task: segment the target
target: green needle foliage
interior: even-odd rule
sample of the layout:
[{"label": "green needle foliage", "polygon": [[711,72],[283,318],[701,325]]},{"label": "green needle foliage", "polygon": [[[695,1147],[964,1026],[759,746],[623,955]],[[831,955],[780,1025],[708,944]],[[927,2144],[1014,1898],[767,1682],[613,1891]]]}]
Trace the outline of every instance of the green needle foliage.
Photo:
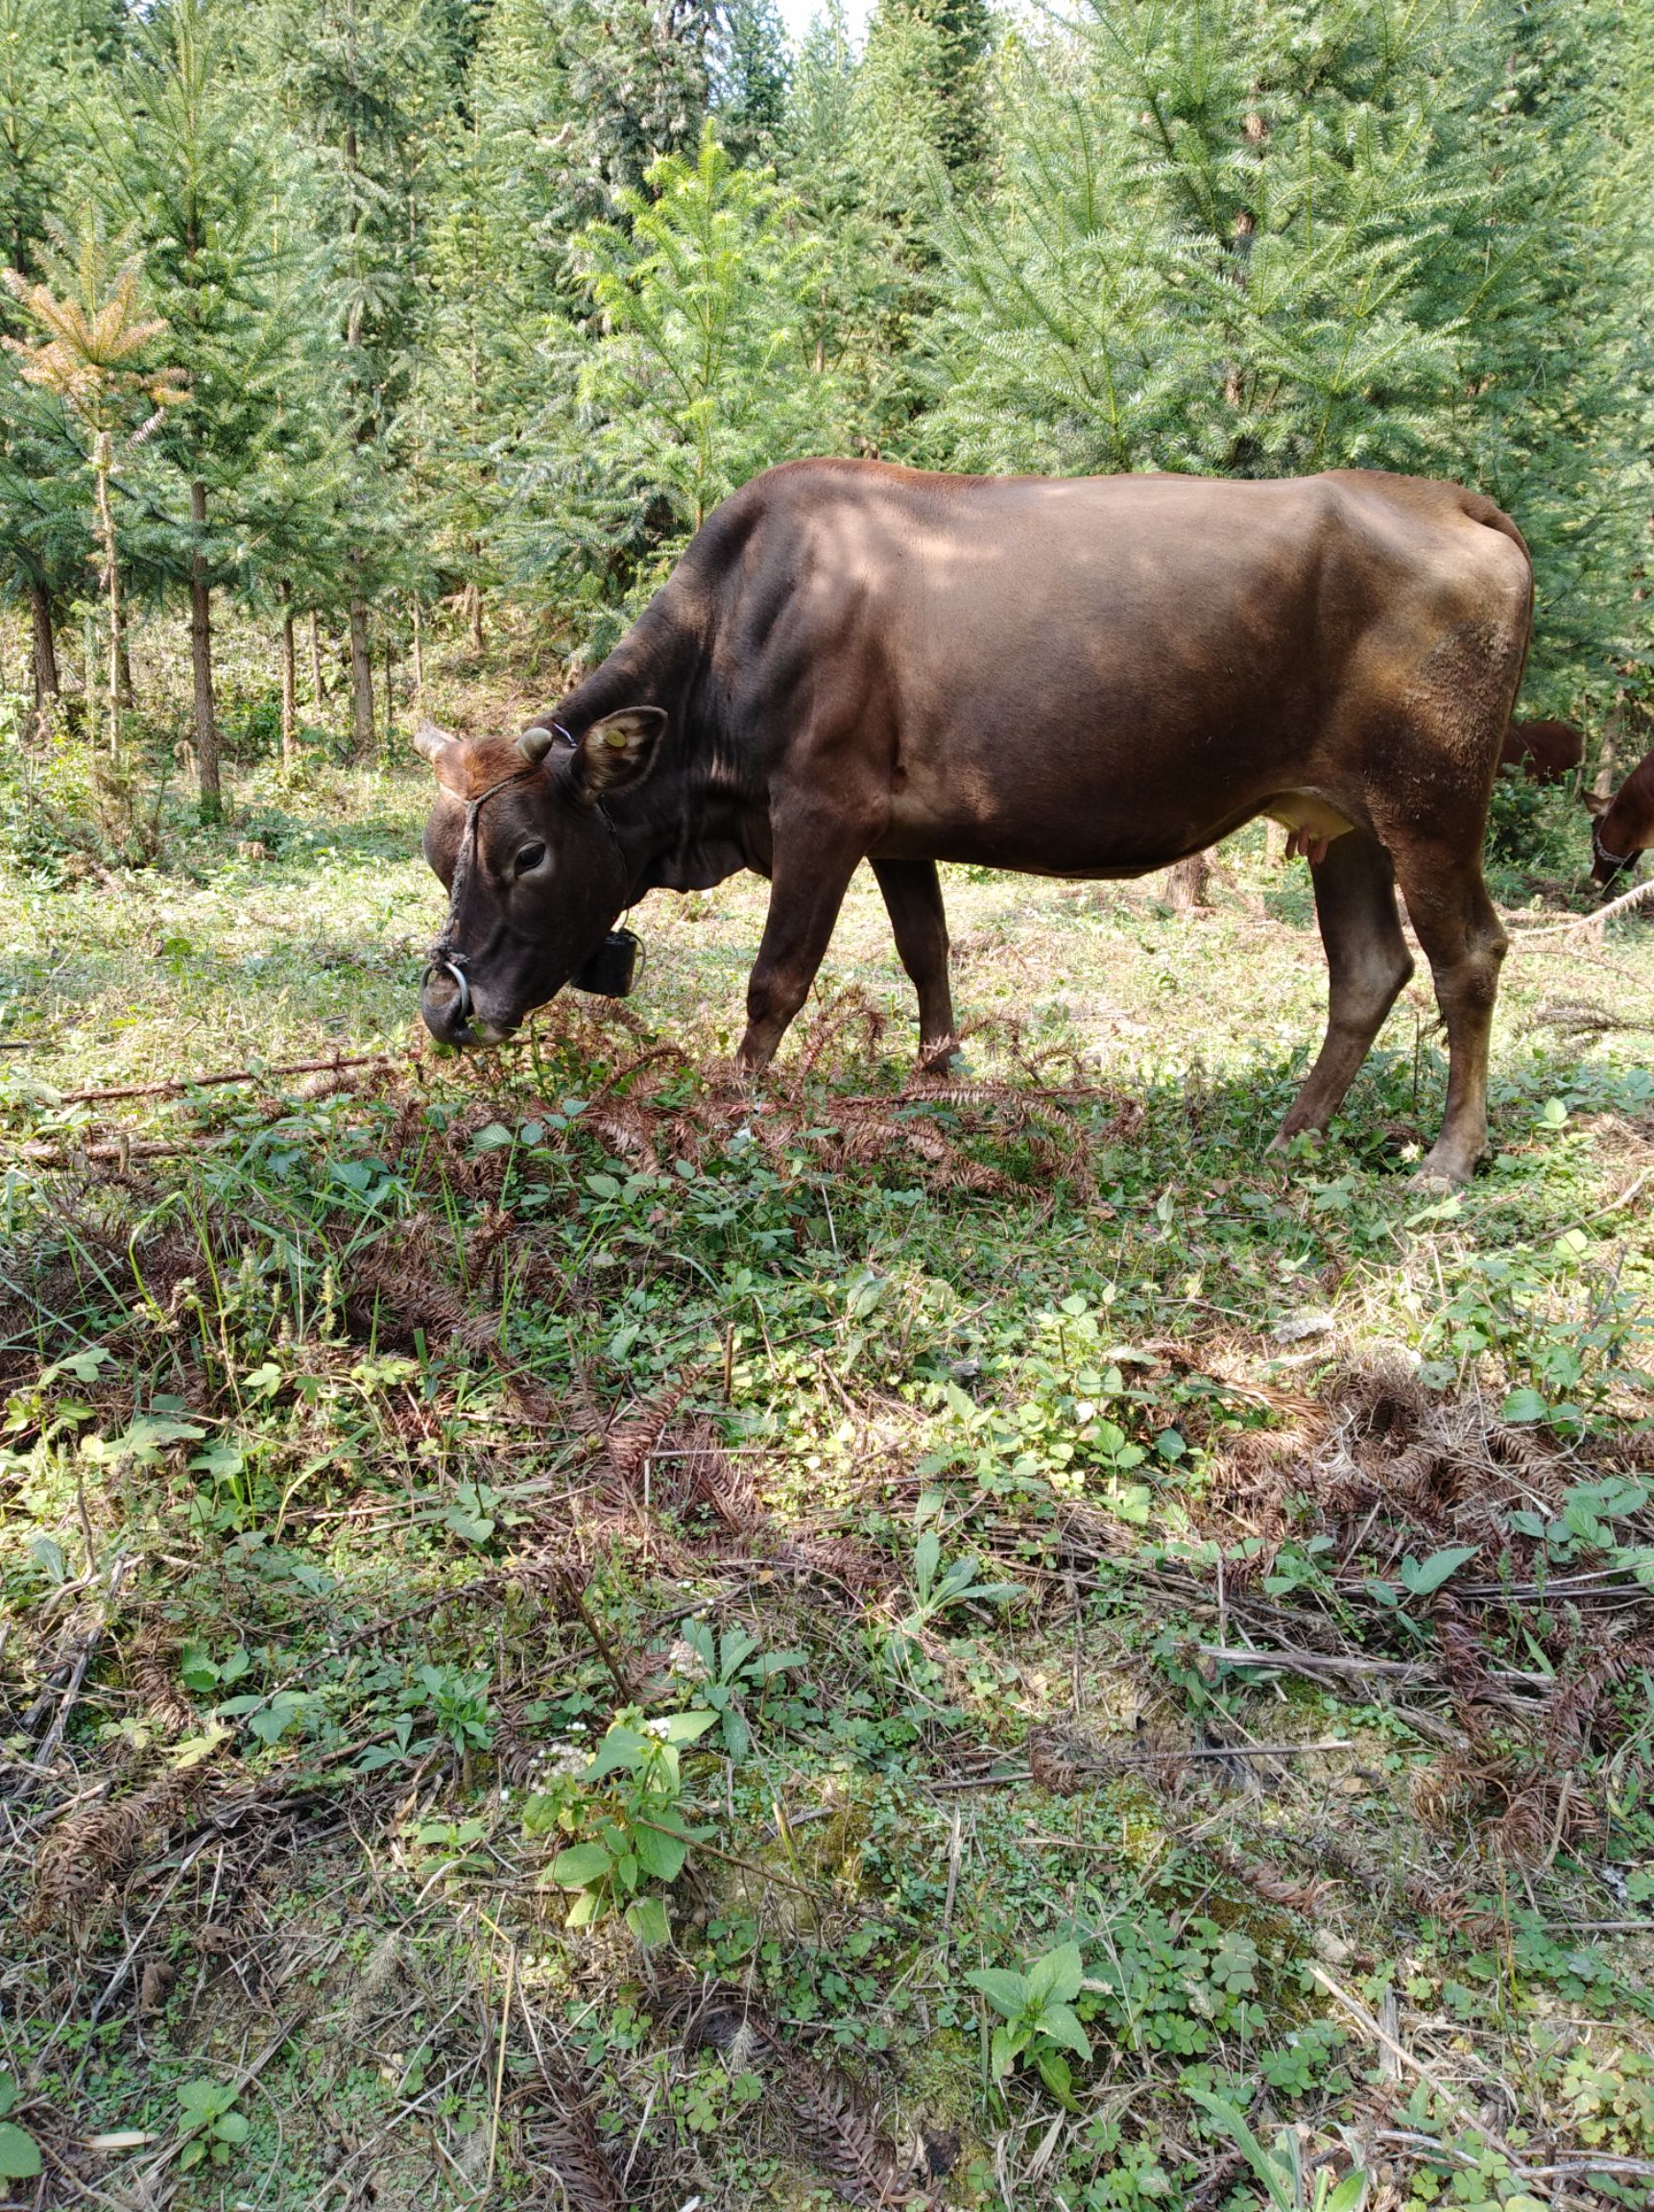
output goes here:
[{"label": "green needle foliage", "polygon": [[[626,605],[656,586],[670,561],[713,507],[765,465],[833,445],[839,397],[835,377],[806,339],[806,315],[818,279],[819,242],[799,228],[800,205],[768,176],[737,169],[708,121],[694,157],[666,156],[649,171],[649,191],[621,193],[622,221],[587,226],[573,242],[574,265],[590,293],[602,335],[573,356],[577,422],[586,435],[584,455],[542,451],[533,495],[545,497],[552,469],[567,469],[608,559],[602,570],[585,566],[588,589],[623,584]],[[563,559],[577,586],[590,550],[566,541],[546,550]]]}]

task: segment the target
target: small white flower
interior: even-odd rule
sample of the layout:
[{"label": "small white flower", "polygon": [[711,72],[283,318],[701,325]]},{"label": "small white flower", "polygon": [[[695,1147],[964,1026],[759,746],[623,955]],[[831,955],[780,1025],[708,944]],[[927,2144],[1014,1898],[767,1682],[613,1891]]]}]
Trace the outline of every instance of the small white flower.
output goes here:
[{"label": "small white flower", "polygon": [[691,1682],[698,1682],[707,1679],[708,1670],[704,1660],[686,1639],[680,1637],[674,1641],[667,1653],[667,1664],[672,1672]]},{"label": "small white flower", "polygon": [[671,1722],[669,1719],[662,1717],[648,1720],[645,1725],[647,1732],[664,1741],[670,1734]]}]

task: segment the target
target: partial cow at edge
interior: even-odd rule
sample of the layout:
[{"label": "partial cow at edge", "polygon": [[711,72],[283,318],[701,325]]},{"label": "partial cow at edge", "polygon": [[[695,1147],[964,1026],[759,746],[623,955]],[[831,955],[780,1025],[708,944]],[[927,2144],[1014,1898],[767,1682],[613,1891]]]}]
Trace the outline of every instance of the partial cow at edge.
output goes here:
[{"label": "partial cow at edge", "polygon": [[1650,752],[1631,773],[1612,799],[1587,792],[1583,802],[1593,815],[1593,875],[1597,883],[1607,888],[1628,871],[1634,872],[1642,853],[1654,846],[1654,752]]},{"label": "partial cow at edge", "polygon": [[923,1057],[945,1060],[955,1038],[938,861],[1071,878],[1134,878],[1164,869],[1264,814],[1285,825],[1309,857],[1330,979],[1326,1041],[1276,1142],[1328,1126],[1411,969],[1394,898],[1398,885],[1430,967],[1449,1039],[1445,1121],[1425,1171],[1459,1182],[1486,1150],[1487,1050],[1504,936],[1482,879],[1481,850],[1489,800],[1524,663],[1533,604],[1530,562],[1518,527],[1486,497],[1449,483],[1347,471],[1280,482],[1138,476],[1071,480],[952,477],[855,461],[807,461],[765,472],[713,512],[641,617],[598,669],[520,734],[470,741],[422,734],[441,787],[425,831],[426,855],[450,891],[449,918],[422,989],[422,1015],[435,1037],[460,1045],[501,1038],[563,986],[646,890],[706,888],[747,867],[771,880],[768,919],[750,979],[741,1066],[761,1071],[809,991],[856,865],[871,862],[919,1001]]},{"label": "partial cow at edge", "polygon": [[1500,754],[1500,766],[1520,770],[1528,781],[1540,784],[1563,783],[1577,769],[1584,755],[1585,734],[1571,724],[1554,719],[1514,720],[1509,726]]}]

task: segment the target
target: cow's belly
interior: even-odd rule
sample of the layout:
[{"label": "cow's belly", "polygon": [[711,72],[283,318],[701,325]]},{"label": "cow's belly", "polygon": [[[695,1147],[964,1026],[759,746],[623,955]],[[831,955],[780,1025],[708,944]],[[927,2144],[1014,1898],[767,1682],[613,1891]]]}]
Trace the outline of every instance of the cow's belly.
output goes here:
[{"label": "cow's belly", "polygon": [[1226,699],[1222,683],[1153,703],[1098,685],[1087,709],[1063,711],[1048,698],[1017,734],[984,744],[983,730],[1016,730],[992,709],[978,716],[905,714],[890,775],[889,817],[880,854],[972,863],[1059,877],[1129,877],[1162,868],[1265,813],[1308,838],[1332,838],[1367,821],[1352,748],[1339,742],[1339,721],[1314,685],[1275,682],[1261,669],[1245,673]]},{"label": "cow's belly", "polygon": [[1356,828],[1357,804],[1342,804],[1323,791],[1277,790],[1261,795],[1229,793],[1226,805],[1144,807],[1140,801],[1091,810],[1076,805],[1059,822],[1038,810],[1026,817],[1002,801],[984,817],[897,803],[873,857],[928,859],[1074,879],[1127,878],[1154,872],[1220,840],[1258,816],[1266,816],[1309,841],[1328,843]]}]

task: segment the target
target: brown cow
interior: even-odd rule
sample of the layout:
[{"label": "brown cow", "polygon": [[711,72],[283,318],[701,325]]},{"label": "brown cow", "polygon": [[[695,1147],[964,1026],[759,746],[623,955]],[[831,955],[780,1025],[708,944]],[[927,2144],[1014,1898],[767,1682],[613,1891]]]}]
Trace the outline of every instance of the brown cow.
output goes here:
[{"label": "brown cow", "polygon": [[1522,770],[1528,781],[1544,784],[1563,782],[1578,767],[1584,753],[1584,734],[1574,726],[1555,719],[1512,721],[1500,752],[1499,766]]},{"label": "brown cow", "polygon": [[1642,852],[1654,846],[1654,752],[1650,752],[1631,773],[1612,800],[1592,792],[1585,795],[1584,803],[1593,815],[1593,876],[1599,884],[1609,886],[1626,870],[1634,870]]},{"label": "brown cow", "polygon": [[471,742],[422,733],[442,788],[426,828],[426,854],[450,890],[449,919],[426,974],[421,1008],[433,1035],[459,1044],[501,1038],[581,970],[621,913],[652,887],[705,888],[746,866],[771,878],[769,916],[750,982],[741,1066],[762,1070],[810,988],[857,862],[870,859],[918,997],[924,1057],[943,1058],[955,1036],[938,860],[1074,878],[1158,872],[1265,813],[1307,844],[1330,980],[1327,1040],[1276,1142],[1328,1125],[1411,968],[1394,901],[1398,881],[1433,974],[1450,1049],[1446,1118],[1426,1171],[1459,1181],[1485,1151],[1487,1048],[1504,937],[1481,878],[1485,814],[1530,632],[1531,570],[1520,531],[1487,499],[1452,485],[1355,471],[1277,482],[1139,476],[1105,479],[957,478],[846,460],[789,464],[756,478],[711,515],[656,598],[602,665],[520,735]]}]

